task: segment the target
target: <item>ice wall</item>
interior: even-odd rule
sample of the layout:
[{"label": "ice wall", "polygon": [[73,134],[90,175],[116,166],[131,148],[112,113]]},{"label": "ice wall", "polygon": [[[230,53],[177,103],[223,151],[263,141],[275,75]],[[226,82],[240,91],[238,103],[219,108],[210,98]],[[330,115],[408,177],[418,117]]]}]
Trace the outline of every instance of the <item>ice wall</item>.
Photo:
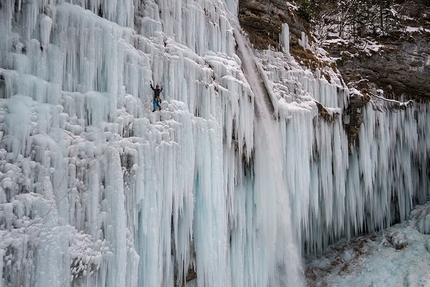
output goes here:
[{"label": "ice wall", "polygon": [[[362,109],[357,109],[363,118],[360,128],[359,140],[349,148],[343,125],[348,123],[349,90],[342,86],[337,75],[328,70],[322,72],[330,73],[330,77],[322,76],[321,72],[303,71],[297,67],[292,57],[279,52],[265,51],[258,55],[265,70],[268,84],[274,92],[275,106],[280,118],[279,124],[285,149],[284,158],[284,176],[291,200],[293,221],[296,225],[294,229],[302,231],[296,233],[306,252],[320,251],[330,243],[343,237],[348,238],[355,235],[388,227],[394,222],[405,220],[416,203],[425,203],[429,198],[429,144],[426,136],[430,130],[429,104],[416,102],[411,106],[395,101],[385,101],[377,97],[372,97],[371,102]],[[323,116],[319,112],[315,102],[322,104],[327,115]]]},{"label": "ice wall", "polygon": [[[183,284],[189,270],[198,274],[196,281],[199,286],[230,286],[232,277],[243,276],[243,271],[230,265],[228,198],[243,174],[242,160],[249,160],[253,147],[253,95],[246,83],[234,50],[235,44],[224,3],[215,1],[172,2],[168,1],[73,1],[6,1],[0,10],[2,46],[0,54],[1,128],[1,226],[2,286],[170,286]],[[150,81],[163,86],[163,111],[152,115]],[[263,282],[259,275],[249,283]],[[249,268],[249,273],[256,273],[256,264]]]},{"label": "ice wall", "polygon": [[[348,93],[335,75],[330,82],[299,67],[289,55],[273,52],[259,53],[256,75],[262,92],[256,92],[251,75],[243,73],[243,60],[236,54],[235,23],[236,1],[185,1],[32,1],[7,0],[0,3],[0,225],[1,286],[180,286],[188,281],[197,286],[279,286],[300,284],[300,256],[295,243],[301,242],[308,251],[319,250],[335,238],[388,225],[397,216],[404,218],[413,202],[426,200],[428,193],[428,107],[419,105],[398,113],[376,112],[369,106],[363,111],[366,121],[361,130],[359,147],[350,153],[342,126],[343,110],[348,104]],[[255,114],[254,107],[266,91],[274,106],[274,112],[264,125]],[[150,81],[163,87],[161,112],[152,113]],[[329,123],[319,118],[315,100],[322,104],[333,118]]]}]

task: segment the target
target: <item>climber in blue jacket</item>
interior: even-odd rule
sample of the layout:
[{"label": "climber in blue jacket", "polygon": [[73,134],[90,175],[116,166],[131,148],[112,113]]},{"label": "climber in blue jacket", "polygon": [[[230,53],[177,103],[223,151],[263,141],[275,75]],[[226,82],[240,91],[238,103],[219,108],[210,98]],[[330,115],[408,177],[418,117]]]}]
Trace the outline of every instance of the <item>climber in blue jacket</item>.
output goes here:
[{"label": "climber in blue jacket", "polygon": [[152,84],[151,82],[150,85],[150,86],[154,93],[153,102],[153,111],[151,112],[155,112],[157,107],[158,107],[161,112],[162,109],[160,103],[161,103],[160,94],[162,92],[163,88],[160,88],[159,85],[156,85],[155,89]]}]

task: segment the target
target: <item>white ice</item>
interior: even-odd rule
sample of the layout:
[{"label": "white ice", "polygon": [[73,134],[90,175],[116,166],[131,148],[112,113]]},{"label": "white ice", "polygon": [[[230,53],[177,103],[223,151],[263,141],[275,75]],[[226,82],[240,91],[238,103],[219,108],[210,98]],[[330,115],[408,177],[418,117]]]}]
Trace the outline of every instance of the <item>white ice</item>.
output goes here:
[{"label": "white ice", "polygon": [[[406,219],[413,205],[427,201],[429,188],[428,165],[430,123],[427,104],[417,104],[395,112],[373,110],[370,104],[361,111],[364,118],[359,137],[360,143],[349,150],[343,125],[350,92],[342,83],[340,76],[328,66],[317,73],[300,67],[287,52],[236,50],[236,44],[247,45],[237,23],[237,2],[212,0],[184,1],[78,0],[66,1],[6,0],[1,3],[0,16],[0,204],[0,286],[170,286],[185,284],[189,274],[190,286],[271,286],[303,284],[301,260],[303,253],[320,252],[331,242],[360,233],[387,227],[394,221]],[[152,113],[152,93],[149,82],[162,85],[162,111]],[[327,122],[319,117],[316,102],[324,106],[332,120]],[[289,34],[285,28],[283,36],[285,45]],[[261,107],[271,106],[264,116]],[[244,67],[251,63],[251,72]]]}]

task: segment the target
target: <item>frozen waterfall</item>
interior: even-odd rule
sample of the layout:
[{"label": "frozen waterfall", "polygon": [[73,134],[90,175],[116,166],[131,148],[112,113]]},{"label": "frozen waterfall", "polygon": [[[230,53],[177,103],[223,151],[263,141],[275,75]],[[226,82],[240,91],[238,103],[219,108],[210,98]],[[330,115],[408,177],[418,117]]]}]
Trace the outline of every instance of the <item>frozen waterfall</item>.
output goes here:
[{"label": "frozen waterfall", "polygon": [[[383,112],[375,111],[370,104],[363,108],[359,144],[350,147],[344,130],[350,93],[335,74],[329,80],[301,68],[289,54],[272,51],[253,51],[243,48],[247,45],[237,29],[236,1],[206,0],[185,1],[125,0],[5,0],[0,3],[0,193],[0,286],[209,286],[278,286],[302,284],[301,257],[303,252],[317,252],[335,240],[387,226],[406,217],[413,204],[425,202],[429,195],[430,118],[428,105],[416,103],[413,107],[393,112],[375,99]],[[163,111],[152,113],[152,91],[149,86],[150,80],[162,86]],[[316,101],[326,108],[331,120],[320,118]],[[267,104],[272,108],[262,111]]]}]

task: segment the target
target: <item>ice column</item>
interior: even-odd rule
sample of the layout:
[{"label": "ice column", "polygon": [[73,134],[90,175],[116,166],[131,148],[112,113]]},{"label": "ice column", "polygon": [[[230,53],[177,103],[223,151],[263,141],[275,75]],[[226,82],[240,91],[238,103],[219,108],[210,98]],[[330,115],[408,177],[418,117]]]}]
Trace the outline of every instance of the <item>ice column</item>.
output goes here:
[{"label": "ice column", "polygon": [[308,37],[305,32],[302,31],[301,34],[301,40],[299,40],[299,43],[303,48],[308,49],[309,49],[309,42]]},{"label": "ice column", "polygon": [[52,25],[52,19],[49,17],[45,15],[41,15],[40,23],[40,27],[41,41],[42,46],[46,48],[49,43]]},{"label": "ice column", "polygon": [[[359,110],[364,122],[360,125],[358,142],[348,144],[348,138],[344,128],[344,121],[348,116],[348,89],[341,86],[338,79],[332,77],[329,82],[325,79],[316,79],[313,74],[302,69],[278,52],[265,51],[263,57],[269,79],[278,99],[276,103],[280,116],[279,124],[285,149],[284,174],[292,203],[294,227],[306,251],[311,253],[323,250],[326,246],[342,237],[350,237],[363,232],[373,231],[390,226],[394,222],[406,219],[414,204],[425,203],[428,197],[429,178],[426,174],[428,167],[429,142],[425,135],[429,133],[430,123],[427,104],[416,103],[412,106],[400,105],[403,109],[392,110],[393,101],[385,101],[385,104],[377,103],[378,99],[372,99],[374,105],[378,104],[379,110],[374,110],[370,104]],[[320,108],[324,108],[325,118],[321,116]],[[315,102],[321,103],[322,107],[317,108]],[[282,69],[289,64],[290,70]]]},{"label": "ice column", "polygon": [[288,56],[290,53],[289,47],[290,45],[290,41],[289,26],[287,23],[283,23],[282,26],[282,31],[280,35],[280,44],[282,45],[284,53],[285,52]]},{"label": "ice column", "polygon": [[304,286],[301,270],[300,252],[298,251],[292,227],[291,209],[288,192],[283,175],[283,162],[282,158],[283,150],[280,131],[272,117],[267,104],[269,95],[264,84],[264,78],[261,73],[252,51],[237,28],[235,34],[242,61],[242,66],[255,97],[257,115],[254,133],[256,138],[255,149],[254,184],[248,192],[253,192],[255,211],[254,216],[247,219],[249,224],[253,225],[253,228],[257,228],[246,243],[255,245],[256,250],[247,255],[258,262],[267,262],[263,265],[259,266],[258,271],[255,275],[255,282],[250,286],[278,286],[282,285],[291,286]]}]

